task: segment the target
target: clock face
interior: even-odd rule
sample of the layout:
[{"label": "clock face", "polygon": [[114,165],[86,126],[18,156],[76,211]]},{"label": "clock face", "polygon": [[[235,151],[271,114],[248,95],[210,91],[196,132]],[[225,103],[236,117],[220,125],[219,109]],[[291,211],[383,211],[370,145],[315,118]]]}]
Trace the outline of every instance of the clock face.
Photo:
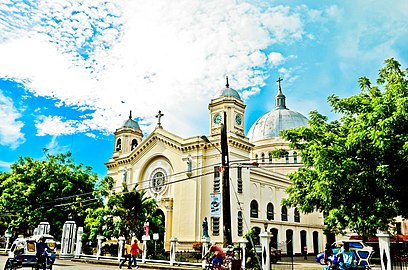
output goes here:
[{"label": "clock face", "polygon": [[236,114],[235,120],[237,125],[241,125],[242,123],[242,119],[240,115],[238,114]]},{"label": "clock face", "polygon": [[221,123],[221,119],[222,119],[220,114],[218,113],[216,114],[215,115],[213,119],[214,123],[217,124]]}]

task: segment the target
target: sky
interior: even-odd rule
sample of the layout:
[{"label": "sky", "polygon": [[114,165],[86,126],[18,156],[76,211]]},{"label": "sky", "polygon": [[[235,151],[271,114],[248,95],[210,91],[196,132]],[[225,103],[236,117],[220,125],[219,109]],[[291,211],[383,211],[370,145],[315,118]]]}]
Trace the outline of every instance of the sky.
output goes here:
[{"label": "sky", "polygon": [[278,77],[283,78],[282,87],[288,108],[308,116],[310,111],[316,110],[332,119],[337,118],[326,101],[329,95],[347,97],[359,93],[358,78],[366,75],[374,84],[379,70],[384,64],[384,60],[392,57],[399,61],[404,69],[408,67],[408,5],[406,0],[377,1],[373,0],[322,0],[318,1],[231,0],[66,0],[56,1],[0,0],[0,171],[10,171],[10,165],[21,157],[44,158],[44,147],[52,154],[71,152],[75,161],[91,167],[102,178],[108,173],[104,165],[113,154],[113,132],[127,120],[130,110],[146,137],[158,123],[155,117],[159,110],[165,115],[160,119],[163,128],[182,137],[208,135],[210,119],[208,105],[218,90],[224,87],[226,75],[231,88],[237,90],[246,104],[245,127],[246,132],[259,117],[274,109]]}]

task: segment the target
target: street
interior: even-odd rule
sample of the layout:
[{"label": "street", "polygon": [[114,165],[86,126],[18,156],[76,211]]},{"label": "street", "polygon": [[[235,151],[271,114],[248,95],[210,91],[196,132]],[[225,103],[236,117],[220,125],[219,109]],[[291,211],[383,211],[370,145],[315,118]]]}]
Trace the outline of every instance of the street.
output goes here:
[{"label": "street", "polygon": [[[94,264],[88,264],[79,262],[75,262],[68,260],[58,260],[58,258],[54,265],[53,269],[56,270],[65,269],[80,270],[101,269],[119,269],[117,265]],[[3,270],[6,262],[7,258],[6,256],[0,256],[0,270]],[[123,269],[127,269],[125,266]],[[24,268],[27,269],[31,269],[29,268]]]},{"label": "street", "polygon": [[[54,265],[53,269],[56,270],[66,269],[73,270],[115,269],[119,269],[118,263],[110,262],[106,262],[88,263],[80,261],[62,260],[57,259]],[[294,257],[294,260],[292,264],[291,258],[284,258],[276,264],[272,264],[272,269],[289,270],[321,270],[322,266],[314,261],[314,257],[309,257],[307,261],[303,260],[303,257]],[[163,265],[156,265],[148,264],[144,265],[139,262],[138,261],[139,269],[151,269],[178,269],[183,270],[187,269],[198,270],[201,268],[191,267],[186,267]],[[7,257],[5,256],[0,256],[0,270],[3,270]],[[371,269],[376,270],[381,268],[377,265],[372,265]],[[126,265],[121,269],[127,269]]]}]

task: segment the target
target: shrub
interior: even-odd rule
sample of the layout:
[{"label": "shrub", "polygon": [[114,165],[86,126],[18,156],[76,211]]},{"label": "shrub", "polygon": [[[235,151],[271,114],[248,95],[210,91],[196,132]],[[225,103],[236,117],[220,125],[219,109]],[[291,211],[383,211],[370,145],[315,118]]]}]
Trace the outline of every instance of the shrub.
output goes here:
[{"label": "shrub", "polygon": [[200,242],[194,242],[192,245],[193,249],[196,251],[201,251],[202,249],[202,243]]}]

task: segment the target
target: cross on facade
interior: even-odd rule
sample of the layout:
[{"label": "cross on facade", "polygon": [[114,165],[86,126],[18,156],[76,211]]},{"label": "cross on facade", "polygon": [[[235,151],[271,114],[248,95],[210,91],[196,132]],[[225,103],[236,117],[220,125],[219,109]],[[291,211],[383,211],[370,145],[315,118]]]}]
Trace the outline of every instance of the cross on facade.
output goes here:
[{"label": "cross on facade", "polygon": [[158,118],[158,122],[157,126],[159,127],[163,127],[161,125],[161,117],[165,115],[161,113],[161,110],[159,110],[157,115],[154,117]]}]

